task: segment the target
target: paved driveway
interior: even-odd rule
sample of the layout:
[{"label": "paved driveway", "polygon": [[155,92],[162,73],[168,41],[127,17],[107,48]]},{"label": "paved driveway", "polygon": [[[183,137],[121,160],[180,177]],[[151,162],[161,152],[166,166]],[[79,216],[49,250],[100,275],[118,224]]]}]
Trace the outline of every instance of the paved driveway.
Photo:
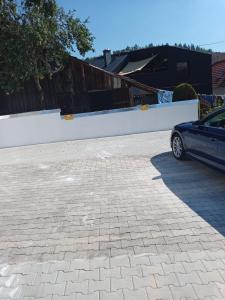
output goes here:
[{"label": "paved driveway", "polygon": [[181,162],[175,161],[169,151],[169,131],[92,140],[68,142],[0,150],[0,299],[40,299],[44,300],[95,299],[139,299],[225,299],[225,176],[196,162],[189,161]]}]

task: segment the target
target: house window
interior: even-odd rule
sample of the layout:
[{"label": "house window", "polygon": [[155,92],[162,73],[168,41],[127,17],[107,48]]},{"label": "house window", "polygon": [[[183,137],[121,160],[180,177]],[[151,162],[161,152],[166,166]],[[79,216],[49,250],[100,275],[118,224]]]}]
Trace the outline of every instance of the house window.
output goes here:
[{"label": "house window", "polygon": [[188,69],[188,63],[186,62],[179,62],[176,64],[176,68],[178,72],[183,71],[187,71]]}]

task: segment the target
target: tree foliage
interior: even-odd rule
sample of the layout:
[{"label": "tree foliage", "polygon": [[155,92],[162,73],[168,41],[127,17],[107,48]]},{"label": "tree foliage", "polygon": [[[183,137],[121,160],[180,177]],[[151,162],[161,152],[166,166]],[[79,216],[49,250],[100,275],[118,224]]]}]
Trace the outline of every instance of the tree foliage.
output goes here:
[{"label": "tree foliage", "polygon": [[189,100],[196,99],[197,97],[196,91],[194,89],[191,84],[185,83],[181,83],[183,84],[179,84],[174,90],[173,95],[173,101],[178,101]]},{"label": "tree foliage", "polygon": [[[135,50],[149,48],[159,46],[165,46],[165,45],[169,46],[169,44],[168,43],[159,45],[155,45],[152,43],[150,43],[144,46],[140,46],[137,44],[136,44],[133,46],[127,46],[126,48],[119,50],[117,50],[113,51],[113,54],[119,54],[125,52],[127,52]],[[175,43],[174,45],[170,45],[173,46],[178,47],[180,48],[192,50],[201,52],[206,53],[210,53],[213,51],[210,49],[206,49],[201,47],[197,45],[192,44],[188,44],[184,43],[185,44],[179,43]]]},{"label": "tree foliage", "polygon": [[88,19],[83,22],[75,16],[75,11],[71,11],[67,12],[62,8],[58,6],[55,0],[26,0],[22,1],[14,0],[0,0],[0,89],[7,92],[11,92],[23,85],[26,80],[33,78],[40,93],[40,100],[43,100],[42,88],[40,82],[40,80],[47,76],[51,77],[58,70],[62,69],[70,53],[78,50],[81,55],[84,55],[87,51],[92,50],[94,38],[87,27]]}]

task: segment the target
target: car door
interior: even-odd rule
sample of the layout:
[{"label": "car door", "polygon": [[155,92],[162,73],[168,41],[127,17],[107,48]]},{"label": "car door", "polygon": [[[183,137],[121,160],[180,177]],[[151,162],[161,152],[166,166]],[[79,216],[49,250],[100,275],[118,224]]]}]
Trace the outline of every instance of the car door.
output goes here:
[{"label": "car door", "polygon": [[218,163],[225,169],[225,110],[220,113],[217,114],[211,118],[210,118],[204,123],[207,128],[209,128],[210,131],[213,131],[213,138],[215,143],[217,144],[218,150],[215,161]]},{"label": "car door", "polygon": [[206,158],[207,159],[211,159],[209,160],[216,158],[218,151],[218,146],[216,142],[215,130],[209,126],[207,126],[204,124],[194,124],[188,131],[185,138],[188,150],[191,154]]},{"label": "car door", "polygon": [[218,157],[221,161],[221,166],[224,171],[225,169],[225,125],[223,129],[220,129],[220,135],[218,137],[219,144]]},{"label": "car door", "polygon": [[[218,148],[217,156],[216,157],[215,162],[220,165],[219,167],[225,170],[225,126],[222,127],[214,128],[215,132],[215,143],[217,144]],[[224,118],[224,122],[225,124],[225,120]]]},{"label": "car door", "polygon": [[208,136],[208,141],[205,145],[205,149],[203,150],[207,157],[213,160],[215,164],[220,164],[221,166],[225,165],[225,110],[222,111],[210,116],[199,126],[200,130],[202,130],[204,136]]},{"label": "car door", "polygon": [[225,119],[225,109],[214,113],[201,122],[196,122],[191,126],[186,134],[185,140],[186,138],[187,149],[192,155],[196,155],[206,159],[216,161],[219,159],[224,159],[225,152],[224,151],[224,141]]}]

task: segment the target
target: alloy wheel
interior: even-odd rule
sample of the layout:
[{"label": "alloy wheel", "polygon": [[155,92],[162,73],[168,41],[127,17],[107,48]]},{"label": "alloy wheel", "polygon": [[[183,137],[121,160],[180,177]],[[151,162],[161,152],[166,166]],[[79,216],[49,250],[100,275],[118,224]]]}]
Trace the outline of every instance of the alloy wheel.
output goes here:
[{"label": "alloy wheel", "polygon": [[173,139],[172,146],[173,152],[175,157],[179,159],[179,157],[180,159],[183,153],[183,147],[181,139],[179,136],[175,136]]}]

